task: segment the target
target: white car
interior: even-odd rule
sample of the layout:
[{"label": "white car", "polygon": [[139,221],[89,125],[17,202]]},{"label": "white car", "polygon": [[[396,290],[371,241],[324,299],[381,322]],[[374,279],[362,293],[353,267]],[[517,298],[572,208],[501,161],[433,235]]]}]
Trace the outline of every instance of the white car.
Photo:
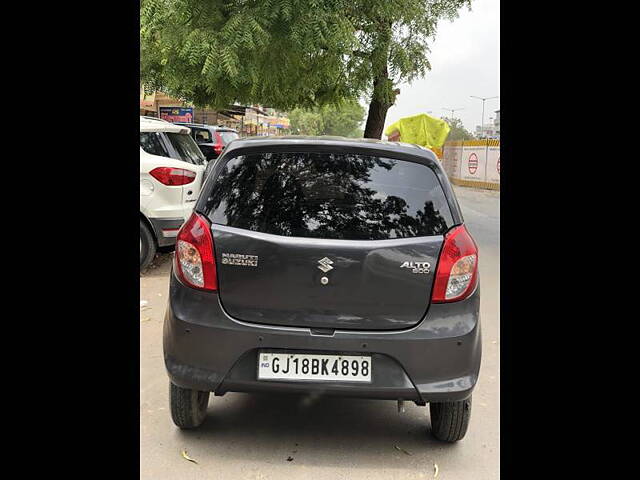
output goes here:
[{"label": "white car", "polygon": [[183,222],[190,216],[202,184],[207,161],[190,134],[189,128],[172,124],[163,120],[147,117],[140,117],[140,268],[143,269],[151,263],[158,248],[172,248],[175,244],[176,235]]}]

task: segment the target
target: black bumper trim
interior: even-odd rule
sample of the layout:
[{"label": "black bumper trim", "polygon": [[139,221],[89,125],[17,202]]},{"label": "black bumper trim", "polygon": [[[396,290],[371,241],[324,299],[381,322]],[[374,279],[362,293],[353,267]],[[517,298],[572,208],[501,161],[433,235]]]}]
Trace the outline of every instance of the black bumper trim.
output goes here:
[{"label": "black bumper trim", "polygon": [[184,222],[184,218],[149,218],[149,221],[152,225],[157,242],[159,247],[174,245],[176,240],[175,236],[171,237],[165,237],[163,234],[163,230],[178,230]]}]

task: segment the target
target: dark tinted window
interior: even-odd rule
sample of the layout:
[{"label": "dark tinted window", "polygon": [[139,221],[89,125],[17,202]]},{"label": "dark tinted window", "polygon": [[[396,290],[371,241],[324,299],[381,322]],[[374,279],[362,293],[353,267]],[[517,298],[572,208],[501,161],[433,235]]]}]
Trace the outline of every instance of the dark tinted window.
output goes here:
[{"label": "dark tinted window", "polygon": [[227,145],[229,143],[233,140],[234,140],[240,137],[239,136],[236,132],[226,131],[221,131],[217,132],[219,133],[222,139],[223,145]]},{"label": "dark tinted window", "polygon": [[154,132],[140,132],[140,145],[144,151],[150,154],[167,157],[170,157],[162,142],[160,138],[158,133]]},{"label": "dark tinted window", "polygon": [[215,223],[250,230],[279,235],[334,239],[379,240],[443,234],[452,224],[451,213],[437,178],[431,169],[421,164],[393,159],[353,154],[287,153],[265,153],[236,157],[229,161],[219,175],[207,200],[207,210],[210,220]]},{"label": "dark tinted window", "polygon": [[196,128],[191,127],[192,133],[197,143],[211,143],[213,142],[212,137],[210,131],[206,129]]},{"label": "dark tinted window", "polygon": [[195,142],[189,134],[169,133],[165,133],[174,148],[177,152],[177,156],[176,159],[199,165],[203,165],[205,162],[205,158]]}]

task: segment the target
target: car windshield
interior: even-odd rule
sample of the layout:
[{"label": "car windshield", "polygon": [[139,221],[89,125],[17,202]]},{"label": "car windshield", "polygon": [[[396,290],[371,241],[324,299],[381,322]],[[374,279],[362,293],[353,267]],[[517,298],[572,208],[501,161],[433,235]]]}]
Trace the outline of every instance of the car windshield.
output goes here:
[{"label": "car windshield", "polygon": [[171,133],[166,133],[168,138],[178,155],[176,159],[199,165],[203,165],[206,163],[206,159],[191,136],[187,134]]}]

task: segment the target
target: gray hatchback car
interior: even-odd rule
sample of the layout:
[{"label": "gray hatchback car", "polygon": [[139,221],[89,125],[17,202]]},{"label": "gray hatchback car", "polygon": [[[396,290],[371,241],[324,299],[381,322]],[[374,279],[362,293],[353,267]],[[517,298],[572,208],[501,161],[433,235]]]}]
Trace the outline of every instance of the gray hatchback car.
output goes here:
[{"label": "gray hatchback car", "polygon": [[195,428],[205,420],[210,392],[220,396],[228,392],[277,392],[310,393],[415,402],[423,407],[429,402],[432,434],[440,440],[454,442],[465,436],[471,412],[471,394],[478,378],[481,354],[479,307],[478,248],[467,230],[451,186],[435,155],[427,149],[407,144],[328,137],[257,137],[233,141],[208,174],[192,215],[178,233],[170,283],[170,294],[164,324],[164,358],[170,381],[171,418],[179,428]]}]

